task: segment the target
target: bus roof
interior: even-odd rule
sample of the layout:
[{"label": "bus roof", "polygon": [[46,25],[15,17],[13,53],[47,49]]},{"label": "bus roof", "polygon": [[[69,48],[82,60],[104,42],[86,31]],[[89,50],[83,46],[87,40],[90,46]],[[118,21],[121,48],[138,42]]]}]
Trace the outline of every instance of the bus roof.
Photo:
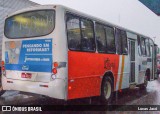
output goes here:
[{"label": "bus roof", "polygon": [[126,31],[127,32],[133,33],[134,34],[139,35],[143,37],[145,37],[151,39],[154,43],[153,39],[150,38],[150,37],[140,33],[136,32],[132,30],[126,29],[128,28],[122,27],[120,26],[107,21],[103,19],[98,18],[94,16],[92,16],[90,15],[79,11],[65,6],[57,4],[52,4],[54,5],[37,5],[22,9],[23,10],[19,10],[9,15],[8,14],[6,18],[11,16],[16,15],[16,14],[25,12],[38,9],[48,9],[53,8],[51,9],[56,9],[56,7],[59,7],[65,10],[66,11],[73,13],[77,15],[83,16],[87,18],[92,19],[94,21],[98,21],[106,24],[110,26],[118,28]]},{"label": "bus roof", "polygon": [[100,22],[108,24],[107,25],[115,27],[126,31],[132,33],[139,35],[144,37],[149,38],[153,41],[154,40],[150,38],[150,37],[140,33],[134,31],[127,28],[123,27],[120,26],[107,21],[108,20],[101,19],[94,16],[92,16],[90,15],[76,10],[62,5],[58,5],[64,8],[65,10],[75,14],[80,15],[86,17],[95,21],[99,21]]}]

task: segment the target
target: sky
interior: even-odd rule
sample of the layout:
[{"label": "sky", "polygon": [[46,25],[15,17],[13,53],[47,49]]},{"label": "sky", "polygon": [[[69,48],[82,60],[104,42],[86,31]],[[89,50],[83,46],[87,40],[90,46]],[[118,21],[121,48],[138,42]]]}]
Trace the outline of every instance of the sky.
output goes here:
[{"label": "sky", "polygon": [[155,39],[156,44],[158,44],[160,48],[160,18],[140,2],[137,0],[29,0],[43,5],[46,4],[59,4],[64,5],[82,12],[99,18],[115,24],[126,28],[133,31],[143,34],[152,38],[153,39]]}]

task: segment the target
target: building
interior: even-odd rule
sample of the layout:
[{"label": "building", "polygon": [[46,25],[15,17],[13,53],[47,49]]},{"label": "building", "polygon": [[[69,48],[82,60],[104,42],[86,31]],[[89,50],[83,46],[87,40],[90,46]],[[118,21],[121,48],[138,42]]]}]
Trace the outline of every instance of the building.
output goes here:
[{"label": "building", "polygon": [[31,6],[38,5],[38,4],[28,0],[0,0],[0,60],[1,62],[1,57],[2,53],[1,55],[2,49],[2,41],[4,26],[4,20],[7,15],[12,13],[18,10]]},{"label": "building", "polygon": [[152,11],[158,15],[159,17],[160,15],[160,0],[138,0],[141,2]]}]

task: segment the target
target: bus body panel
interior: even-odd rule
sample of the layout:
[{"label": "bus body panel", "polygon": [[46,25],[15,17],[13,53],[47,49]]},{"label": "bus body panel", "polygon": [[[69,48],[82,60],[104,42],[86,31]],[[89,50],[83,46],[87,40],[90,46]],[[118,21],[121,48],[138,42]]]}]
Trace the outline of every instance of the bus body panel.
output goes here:
[{"label": "bus body panel", "polygon": [[55,79],[55,80],[48,83],[42,82],[27,81],[17,80],[9,79],[5,77],[2,77],[2,81],[3,89],[6,90],[14,90],[26,92],[34,93],[48,96],[54,98],[61,99],[65,99],[66,97],[66,84],[65,80],[61,79]]},{"label": "bus body panel", "polygon": [[33,81],[37,81],[36,79],[40,80],[38,81],[46,82],[50,81],[52,68],[52,54],[53,56],[52,49],[52,39],[45,38],[47,39],[34,39],[30,40],[14,41],[9,41],[5,42],[5,61],[6,77],[12,79],[24,80]]},{"label": "bus body panel", "polygon": [[154,80],[155,78],[156,73],[155,75],[156,70],[156,66],[155,68],[156,63],[155,59],[156,60],[155,58],[157,54],[155,51],[156,48],[154,46],[154,41],[150,39],[149,41],[150,45],[151,56],[148,58],[147,59],[147,67],[150,71],[150,81]]},{"label": "bus body panel", "polygon": [[[33,8],[16,12],[15,14],[18,13],[34,10],[55,9],[56,13],[56,21],[54,31],[48,35],[40,37],[21,39],[9,39],[4,36],[3,41],[3,46],[2,44],[3,49],[2,60],[6,63],[5,56],[5,42],[10,42],[15,41],[15,42],[31,40],[40,40],[52,38],[52,70],[54,67],[54,62],[57,62],[61,67],[56,68],[57,72],[54,76],[51,71],[46,73],[46,72],[21,71],[15,71],[11,69],[6,70],[6,77],[2,75],[2,85],[4,90],[15,90],[28,92],[40,94],[48,96],[59,99],[72,99],[88,97],[95,96],[99,96],[101,93],[101,88],[102,80],[106,73],[110,72],[109,73],[113,74],[114,82],[114,92],[122,89],[129,88],[131,83],[129,81],[131,69],[130,64],[130,57],[129,52],[127,55],[109,54],[104,54],[96,52],[86,52],[72,51],[68,49],[68,46],[66,28],[65,15],[66,11],[73,12],[76,14],[96,20],[101,22],[105,22],[105,21],[100,20],[71,9],[60,6],[40,6]],[[135,52],[136,53],[135,60],[136,58],[135,65],[135,83],[136,85],[144,83],[144,78],[147,68],[151,67],[151,63],[143,64],[147,62],[147,57],[139,56],[138,52],[139,48],[137,42],[137,34],[129,34],[128,39],[130,38],[136,42],[135,45]],[[32,79],[27,79],[21,78],[22,73],[30,73],[33,75]],[[111,24],[106,22],[106,23],[111,26],[118,27]]]},{"label": "bus body panel", "polygon": [[124,66],[124,70],[118,73],[120,74],[119,87],[117,90],[126,89],[124,88],[129,88],[129,82],[130,84],[129,80],[130,72],[130,67],[129,62],[130,64],[129,58],[129,54],[127,55],[121,55],[122,57],[122,62],[124,57],[124,63],[122,64],[123,66],[118,68],[123,69]]},{"label": "bus body panel", "polygon": [[[51,75],[53,74],[49,73],[42,72],[40,73],[36,72],[24,71],[20,71],[6,70],[6,76],[8,79],[19,80],[27,81],[42,82],[50,82],[51,78]],[[22,75],[23,73],[27,73],[32,76],[30,77],[32,78],[25,78],[25,75],[22,79]]]},{"label": "bus body panel", "polygon": [[[6,63],[5,54],[6,47],[5,43],[7,42],[9,43],[14,41],[15,43],[18,42],[30,42],[34,41],[36,45],[36,43],[40,40],[44,40],[51,39],[52,41],[52,61],[50,61],[50,64],[53,65],[54,62],[61,63],[59,64],[63,63],[62,67],[57,68],[57,74],[53,76],[52,69],[53,68],[55,67],[53,66],[47,66],[45,67],[51,67],[50,71],[48,72],[41,72],[39,68],[44,64],[40,64],[36,66],[38,67],[32,71],[28,70],[22,70],[23,65],[26,65],[22,63],[21,64],[11,64],[13,65],[8,67],[10,68],[6,70],[6,77],[2,75],[2,85],[4,90],[15,90],[28,92],[40,94],[52,97],[52,98],[63,99],[67,100],[67,88],[68,80],[67,82],[68,64],[67,43],[64,26],[65,26],[64,18],[60,18],[65,16],[64,15],[64,9],[60,7],[48,6],[39,6],[37,7],[32,8],[32,10],[38,10],[49,9],[53,10],[53,8],[56,12],[55,20],[59,20],[60,21],[55,21],[55,27],[53,32],[52,33],[45,36],[41,36],[32,38],[18,39],[12,39],[6,38],[4,35],[3,42],[3,51],[2,60]],[[32,78],[22,78],[22,73],[28,74],[28,73],[32,75]],[[21,65],[20,66],[21,71],[14,68],[17,67],[17,65]],[[23,12],[31,11],[31,9],[27,9],[25,10],[20,10]],[[14,14],[21,13],[21,12],[18,11],[18,12]],[[41,56],[45,57],[45,54]],[[33,63],[32,65],[37,65]],[[55,78],[53,80],[52,76],[53,77]],[[45,86],[47,87],[42,87]]]},{"label": "bus body panel", "polygon": [[68,62],[69,66],[68,71],[69,69],[68,86],[72,88],[69,90],[68,91],[68,99],[79,98],[85,97],[94,96],[100,95],[101,87],[101,82],[105,72],[110,71],[113,73],[114,77],[114,86],[116,85],[117,79],[118,70],[119,62],[119,55],[111,54],[101,54],[95,53],[81,52],[69,51],[68,54]]}]

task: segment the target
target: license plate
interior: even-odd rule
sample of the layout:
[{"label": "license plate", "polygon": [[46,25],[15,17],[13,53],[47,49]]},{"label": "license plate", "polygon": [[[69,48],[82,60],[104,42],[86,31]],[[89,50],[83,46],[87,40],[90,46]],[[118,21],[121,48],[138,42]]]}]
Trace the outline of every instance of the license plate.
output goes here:
[{"label": "license plate", "polygon": [[31,79],[32,75],[31,73],[22,73],[21,76],[23,78],[27,78]]}]

